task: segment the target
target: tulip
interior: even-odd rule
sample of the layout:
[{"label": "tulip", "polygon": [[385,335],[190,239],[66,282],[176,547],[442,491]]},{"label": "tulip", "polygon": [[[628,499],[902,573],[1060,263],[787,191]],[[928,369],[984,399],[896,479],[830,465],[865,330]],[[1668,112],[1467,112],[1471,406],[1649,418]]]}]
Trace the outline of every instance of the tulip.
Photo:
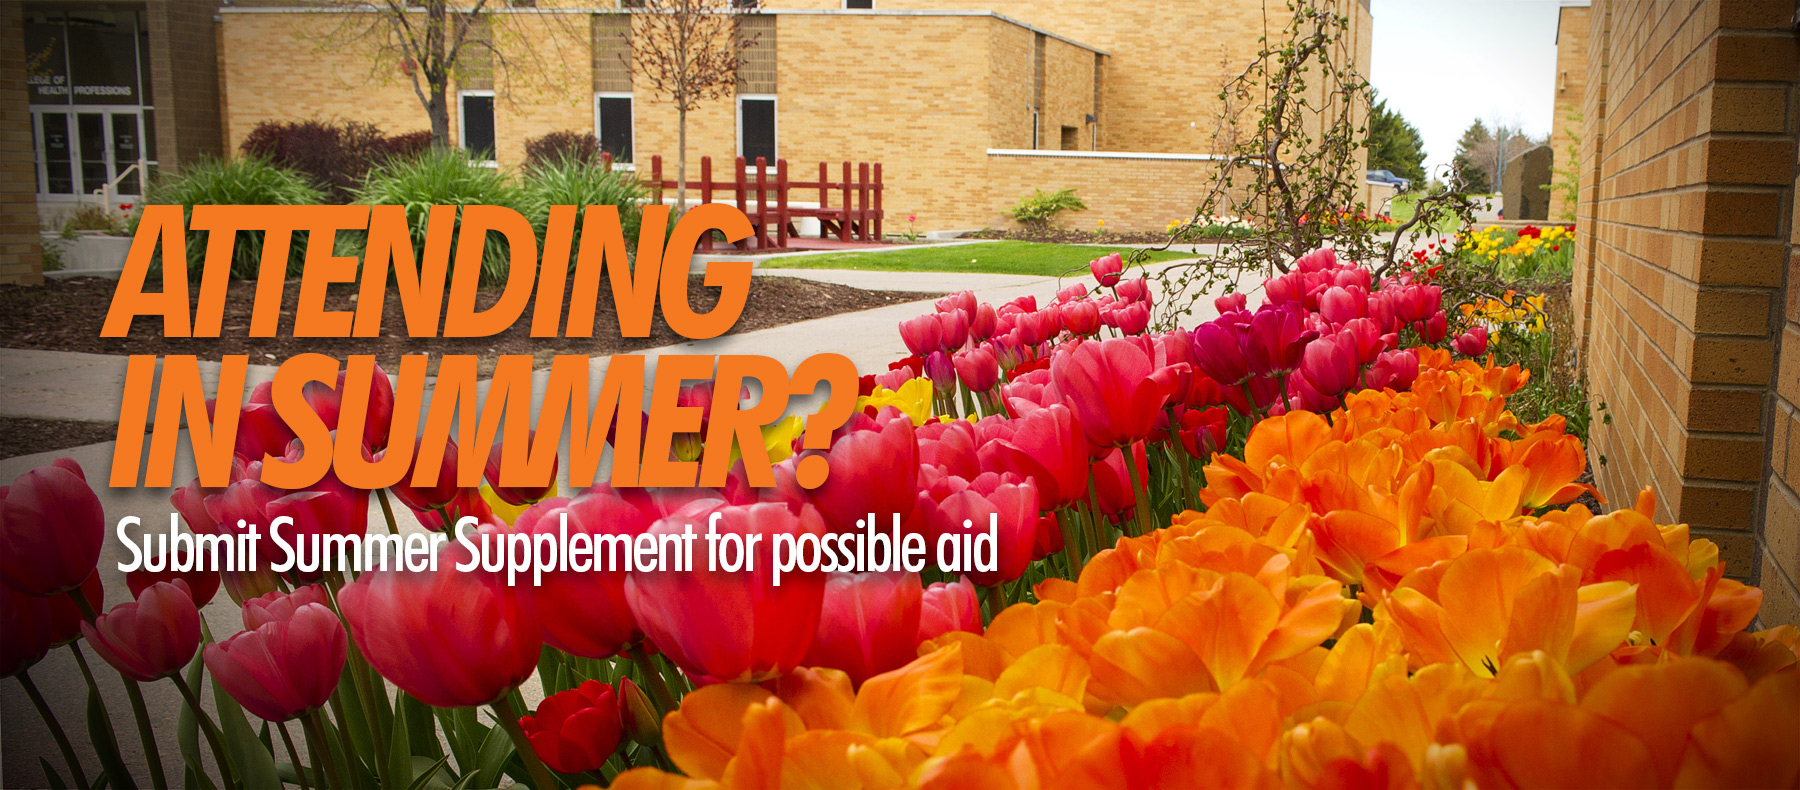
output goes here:
[{"label": "tulip", "polygon": [[1028,346],[1039,346],[1056,336],[1062,327],[1059,311],[1042,310],[1023,314],[1019,317],[1018,326],[1021,341]]},{"label": "tulip", "polygon": [[[200,558],[190,559],[190,553],[184,548],[163,556],[157,564],[162,570],[153,571],[146,569],[151,563],[147,561],[137,569],[126,573],[127,585],[134,599],[155,583],[181,579],[189,591],[196,607],[204,607],[216,595],[221,583],[220,572],[216,570],[205,570],[200,567]],[[191,568],[186,571],[175,570],[179,565]]]},{"label": "tulip", "polygon": [[942,325],[936,315],[923,315],[899,323],[899,332],[904,343],[914,356],[924,357],[941,350],[943,346]]},{"label": "tulip", "polygon": [[1120,299],[1130,302],[1141,302],[1147,305],[1151,302],[1151,297],[1147,277],[1140,277],[1122,281],[1115,287],[1115,292]]},{"label": "tulip", "polygon": [[1054,300],[1058,305],[1084,299],[1089,293],[1087,286],[1077,282],[1058,290]]},{"label": "tulip", "polygon": [[[917,429],[919,463],[923,466],[934,467],[946,473],[967,479],[979,474],[983,465],[977,454],[977,426],[965,420],[954,420],[949,422],[930,422]],[[984,418],[983,423],[999,423],[1008,421],[997,417]]]},{"label": "tulip", "polygon": [[977,310],[978,300],[972,291],[967,290],[950,294],[935,301],[934,305],[938,313],[960,312],[972,317]]},{"label": "tulip", "polygon": [[[303,489],[267,502],[263,509],[272,535],[277,519],[291,518],[293,522],[282,529],[283,540],[298,548],[302,539],[308,543],[306,549],[315,549],[323,545],[319,538],[325,535],[358,536],[366,533],[368,522],[368,491],[354,489],[337,482],[334,477],[329,477],[309,489]],[[289,573],[290,577],[303,582],[316,581],[323,572],[322,568],[312,572],[302,571],[297,564]]]},{"label": "tulip", "polygon": [[[456,571],[454,565],[471,561],[469,549],[455,542],[440,547],[435,570],[417,573],[395,569],[366,572],[341,590],[338,601],[354,640],[370,664],[387,680],[426,704],[437,707],[468,707],[494,702],[533,673],[540,655],[544,632],[530,596],[507,585],[499,574]],[[497,528],[484,525],[482,532],[492,532]]]},{"label": "tulip", "polygon": [[685,671],[711,681],[762,681],[785,673],[800,665],[817,631],[824,586],[822,575],[790,572],[774,584],[772,548],[776,535],[824,534],[827,526],[816,508],[804,504],[796,511],[781,503],[761,503],[738,507],[703,499],[651,526],[651,534],[680,534],[687,525],[712,525],[711,515],[719,514],[718,532],[761,537],[758,542],[742,541],[751,570],[741,567],[738,571],[714,570],[701,563],[688,571],[634,572],[626,580],[626,597],[635,620],[661,652]]},{"label": "tulip", "polygon": [[[597,659],[610,657],[642,639],[642,634],[630,612],[624,592],[625,570],[611,568],[607,552],[596,551],[595,567],[589,571],[557,570],[546,573],[535,594],[547,644],[573,655]],[[512,529],[533,535],[555,535],[561,532],[565,515],[569,535],[639,535],[653,523],[649,514],[626,501],[621,495],[602,483],[571,499],[557,497],[540,501],[522,514]]]},{"label": "tulip", "polygon": [[347,637],[337,616],[324,604],[312,601],[282,612],[285,616],[265,622],[251,630],[242,631],[224,642],[206,645],[202,658],[208,669],[225,692],[252,713],[268,721],[282,722],[323,706],[337,687],[347,654]]},{"label": "tulip", "polygon": [[1090,271],[1100,285],[1109,287],[1117,284],[1121,278],[1123,269],[1122,256],[1118,253],[1113,253],[1090,261]]},{"label": "tulip", "polygon": [[1467,357],[1480,357],[1486,353],[1489,337],[1489,332],[1485,326],[1475,326],[1455,339],[1452,344],[1453,349],[1458,353]]},{"label": "tulip", "polygon": [[455,499],[458,493],[457,471],[458,467],[458,449],[455,441],[446,439],[439,472],[433,485],[420,487],[415,484],[415,476],[418,471],[419,449],[416,442],[412,462],[404,477],[390,489],[402,502],[415,511],[431,511],[442,507]]},{"label": "tulip", "polygon": [[1294,270],[1301,272],[1312,272],[1325,270],[1338,266],[1334,248],[1321,248],[1305,254],[1297,258],[1293,266]]},{"label": "tulip", "polygon": [[1342,324],[1362,316],[1366,307],[1367,295],[1359,289],[1353,290],[1339,286],[1333,286],[1325,291],[1320,298],[1319,311],[1326,319],[1334,324]]},{"label": "tulip", "polygon": [[1353,387],[1360,369],[1357,360],[1356,340],[1348,331],[1320,338],[1305,347],[1300,369],[1301,375],[1312,387],[1324,396],[1336,396]]},{"label": "tulip", "polygon": [[206,498],[223,492],[223,488],[206,488],[201,485],[199,479],[195,478],[183,487],[175,489],[170,498],[171,505],[177,510],[191,531],[197,534],[216,534],[218,530],[218,522],[206,512],[205,503]]},{"label": "tulip", "polygon": [[959,577],[957,581],[949,583],[935,582],[923,591],[921,602],[921,614],[918,641],[922,643],[953,631],[960,631],[979,634],[983,631],[979,604],[974,584],[966,577]]},{"label": "tulip", "polygon": [[976,426],[980,444],[977,454],[982,469],[997,472],[1011,472],[1034,482],[1039,490],[1040,506],[1047,509],[1062,507],[1079,500],[1087,491],[1088,452],[1082,431],[1072,410],[1062,402],[1026,412],[1011,420],[984,420]]},{"label": "tulip", "polygon": [[[542,486],[502,486],[501,481],[501,460],[504,444],[497,440],[491,446],[484,472],[485,477],[496,496],[506,503],[516,506],[523,506],[543,499],[555,485],[555,478],[558,460],[553,454],[548,478]],[[704,414],[710,414],[711,389],[708,383],[705,392],[703,404],[681,403],[678,397],[678,405],[702,405],[705,409]],[[699,400],[702,396],[684,386],[683,391],[689,398]],[[527,447],[532,447],[537,442],[534,430],[528,432]],[[704,437],[707,417],[703,417],[700,435]]]},{"label": "tulip", "polygon": [[[85,622],[85,613],[70,594],[47,597],[51,620],[50,642],[54,646],[59,646],[73,641],[81,636],[81,624]],[[81,597],[85,599],[88,609],[98,612],[104,607],[104,588],[98,569],[79,587]]]},{"label": "tulip", "polygon": [[31,595],[50,596],[77,588],[96,568],[106,527],[102,504],[86,481],[80,466],[73,459],[63,458],[18,476],[10,487],[0,488],[0,581]]},{"label": "tulip", "polygon": [[1427,344],[1435,345],[1443,340],[1447,333],[1447,320],[1445,314],[1441,311],[1431,315],[1429,318],[1417,325],[1420,334]]},{"label": "tulip", "polygon": [[967,482],[952,477],[949,485],[920,499],[926,507],[925,522],[929,530],[927,544],[934,547],[942,535],[960,535],[971,531],[977,534],[985,533],[991,525],[997,527],[997,566],[990,570],[970,570],[965,573],[977,585],[988,587],[1019,578],[1030,563],[1035,542],[1039,504],[1036,483],[1010,473],[1003,475],[987,472]]},{"label": "tulip", "polygon": [[824,455],[831,469],[824,483],[811,491],[807,497],[830,528],[839,531],[855,530],[858,520],[874,512],[884,521],[898,513],[903,520],[911,514],[917,490],[916,472],[919,466],[919,450],[914,428],[909,418],[888,419],[874,429],[854,431],[836,440]]},{"label": "tulip", "polygon": [[0,677],[10,677],[25,671],[44,657],[53,643],[54,618],[50,610],[49,599],[19,591],[8,585],[0,584],[0,631],[6,635],[0,642]]},{"label": "tulip", "polygon": [[965,347],[969,337],[969,327],[968,314],[958,310],[939,314],[937,318],[940,324],[943,341],[943,351],[954,352]]},{"label": "tulip", "polygon": [[1296,307],[1263,310],[1253,315],[1242,340],[1249,371],[1256,375],[1267,377],[1282,377],[1298,368],[1305,346],[1318,336],[1315,331],[1305,329],[1302,321],[1303,311]]},{"label": "tulip", "polygon": [[[1093,490],[1096,502],[1103,513],[1110,515],[1120,515],[1132,509],[1138,503],[1129,472],[1125,466],[1125,457],[1121,449],[1115,449],[1101,459],[1092,464]],[[1139,480],[1148,479],[1148,470],[1144,444],[1140,442],[1132,445],[1131,450]]]},{"label": "tulip", "polygon": [[1371,365],[1381,352],[1387,349],[1387,342],[1377,322],[1369,318],[1358,318],[1344,323],[1342,331],[1348,335],[1355,346],[1357,365]]},{"label": "tulip", "polygon": [[1058,313],[1064,329],[1076,336],[1090,336],[1097,333],[1101,325],[1099,309],[1094,301],[1086,299],[1062,305]]},{"label": "tulip", "polygon": [[996,310],[990,303],[980,303],[975,310],[969,326],[969,334],[972,341],[979,342],[986,341],[994,336],[998,328],[998,318]]},{"label": "tulip", "polygon": [[533,751],[552,769],[565,774],[577,774],[599,770],[617,748],[622,734],[619,706],[612,686],[588,679],[577,687],[546,697],[533,714],[523,716],[519,721]]},{"label": "tulip", "polygon": [[1223,449],[1228,435],[1229,415],[1223,406],[1203,409],[1193,408],[1180,409],[1177,423],[1177,436],[1184,451],[1191,457],[1204,461],[1209,460],[1213,454]]},{"label": "tulip", "polygon": [[[380,451],[388,445],[395,406],[395,397],[392,382],[379,364],[374,364],[363,425],[362,441],[364,446],[373,451]],[[348,368],[339,371],[335,387],[328,387],[321,381],[308,382],[303,388],[302,393],[309,406],[320,416],[328,430],[336,431],[340,422],[343,397],[349,372]]]},{"label": "tulip", "polygon": [[1234,292],[1214,298],[1214,307],[1221,315],[1234,312],[1245,311],[1247,303],[1247,295],[1240,292]]},{"label": "tulip", "polygon": [[936,391],[940,393],[948,393],[953,391],[957,380],[953,363],[948,355],[942,351],[931,352],[924,362],[924,367],[926,375],[932,382]]},{"label": "tulip", "polygon": [[1112,313],[1114,325],[1123,335],[1141,335],[1148,327],[1150,316],[1150,310],[1144,302],[1134,302],[1117,309]]},{"label": "tulip", "polygon": [[[276,410],[272,402],[272,382],[265,382],[256,386],[240,410],[237,431],[234,442],[234,456],[245,463],[262,462],[268,454],[280,457],[296,436]],[[215,408],[215,402],[209,401],[209,412]]]},{"label": "tulip", "polygon": [[661,719],[650,699],[629,676],[620,676],[617,689],[618,713],[624,735],[639,745],[655,747],[661,742]]},{"label": "tulip", "polygon": [[952,359],[960,380],[965,388],[976,393],[985,393],[997,386],[1000,374],[999,363],[992,352],[981,346],[978,346],[966,351],[958,352]]},{"label": "tulip", "polygon": [[1046,513],[1039,518],[1035,532],[1032,556],[1033,561],[1041,560],[1048,556],[1062,552],[1065,546],[1063,531],[1056,513]]},{"label": "tulip", "polygon": [[242,605],[241,614],[243,625],[246,630],[254,630],[266,624],[290,619],[298,608],[313,603],[329,606],[328,592],[323,584],[311,584],[297,587],[291,593],[273,592],[248,600]]},{"label": "tulip", "polygon": [[1059,351],[1051,363],[1051,377],[1076,414],[1090,444],[1098,448],[1117,447],[1142,439],[1150,433],[1157,415],[1174,392],[1176,372],[1172,367],[1153,370],[1149,353],[1140,345],[1127,339],[1082,343],[1072,351]]},{"label": "tulip", "polygon": [[1390,388],[1401,391],[1409,389],[1419,373],[1419,361],[1417,355],[1409,349],[1383,352],[1367,373],[1367,386],[1372,389]]},{"label": "tulip", "polygon": [[201,630],[199,614],[188,592],[180,581],[156,583],[148,588],[134,601],[119,604],[93,622],[81,624],[82,633],[96,653],[123,675],[134,680],[148,682],[180,672],[192,658],[200,644]]},{"label": "tulip", "polygon": [[915,658],[920,629],[922,590],[918,573],[890,570],[883,573],[834,573],[826,580],[817,633],[804,661],[804,665],[828,667],[844,671],[854,685],[860,686],[869,677],[901,667]]}]

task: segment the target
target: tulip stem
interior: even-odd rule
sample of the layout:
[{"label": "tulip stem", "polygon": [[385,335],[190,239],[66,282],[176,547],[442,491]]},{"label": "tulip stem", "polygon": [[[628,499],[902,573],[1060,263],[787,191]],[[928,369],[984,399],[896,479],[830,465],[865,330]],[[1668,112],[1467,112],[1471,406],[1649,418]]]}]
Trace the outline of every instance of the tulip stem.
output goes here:
[{"label": "tulip stem", "polygon": [[377,489],[376,492],[379,503],[391,535],[397,535],[399,534],[395,517],[385,489]]},{"label": "tulip stem", "polygon": [[309,750],[312,754],[315,765],[323,765],[331,787],[340,789],[345,787],[342,781],[326,735],[320,721],[322,714],[320,709],[315,709],[301,717],[303,732],[309,741]]},{"label": "tulip stem", "polygon": [[1131,447],[1126,447],[1123,451],[1125,466],[1137,501],[1133,518],[1138,524],[1137,536],[1149,534],[1154,528],[1152,519],[1150,515],[1151,503],[1146,481],[1142,480],[1135,463]]},{"label": "tulip stem", "polygon": [[219,768],[223,787],[234,787],[236,782],[224,749],[221,736],[211,718],[206,712],[194,691],[179,674],[169,676],[194,712],[197,720],[210,745]]},{"label": "tulip stem", "polygon": [[491,705],[497,715],[498,721],[512,740],[534,783],[539,790],[556,790],[557,785],[542,761],[537,755],[519,723],[520,715],[512,704],[509,693],[494,701]]},{"label": "tulip stem", "polygon": [[1000,584],[981,588],[989,610],[987,623],[991,623],[1006,607],[1005,592]]},{"label": "tulip stem", "polygon": [[284,744],[297,778],[297,784],[304,790],[310,790],[305,774],[306,770],[299,757],[285,722],[276,722],[276,727]]},{"label": "tulip stem", "polygon": [[[156,790],[167,790],[168,785],[160,754],[137,681],[120,675],[133,709],[134,721],[139,735],[140,743],[145,752],[147,766],[150,772],[153,786]],[[91,672],[77,644],[72,642],[70,647],[87,682],[90,691],[100,703],[100,709],[107,717],[106,727],[108,735],[112,736],[110,717],[101,698]],[[89,624],[96,623],[99,615],[80,588],[67,592]]]},{"label": "tulip stem", "polygon": [[641,645],[627,649],[627,655],[644,676],[645,683],[649,686],[652,697],[659,710],[659,714],[665,715],[676,710],[677,706],[660,671],[654,664],[645,648]]},{"label": "tulip stem", "polygon": [[[380,715],[375,707],[376,699],[370,685],[370,668],[356,641],[353,637],[348,640],[348,662],[353,684],[378,756],[389,754],[386,735],[380,725]],[[327,574],[325,586],[331,610],[338,615],[347,635],[351,633],[350,625],[338,605],[338,593],[344,582],[340,572],[334,571]],[[385,770],[385,764],[379,775],[382,787],[387,788],[392,784],[391,772]],[[384,687],[381,702],[384,707],[387,703]]]},{"label": "tulip stem", "polygon": [[81,764],[76,756],[63,728],[34,683],[30,678],[27,671],[21,670],[16,677],[40,715],[48,727],[57,746],[61,752],[66,764],[78,786],[83,788],[90,787]]}]

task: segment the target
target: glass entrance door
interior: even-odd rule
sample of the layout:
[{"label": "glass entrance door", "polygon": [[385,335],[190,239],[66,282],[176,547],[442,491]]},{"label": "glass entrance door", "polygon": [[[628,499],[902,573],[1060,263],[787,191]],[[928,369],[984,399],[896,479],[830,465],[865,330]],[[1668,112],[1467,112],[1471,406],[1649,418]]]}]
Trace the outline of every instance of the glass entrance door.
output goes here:
[{"label": "glass entrance door", "polygon": [[127,198],[140,198],[143,168],[132,169],[144,163],[143,120],[141,111],[112,108],[73,108],[69,110],[35,109],[33,127],[38,165],[38,192],[44,195],[86,196],[104,189],[117,178],[114,195]]}]

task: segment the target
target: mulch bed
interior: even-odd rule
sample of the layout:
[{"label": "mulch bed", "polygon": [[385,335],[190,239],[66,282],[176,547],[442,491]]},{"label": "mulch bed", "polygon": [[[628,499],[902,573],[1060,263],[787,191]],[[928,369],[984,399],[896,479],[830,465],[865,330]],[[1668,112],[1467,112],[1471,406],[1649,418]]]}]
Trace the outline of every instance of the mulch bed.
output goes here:
[{"label": "mulch bed", "polygon": [[[1055,227],[1040,228],[986,229],[966,234],[966,238],[995,239],[1050,243],[1111,245],[1160,244],[1169,240],[1168,233],[1152,231],[1117,232],[1109,231],[1092,231]],[[1231,239],[1224,237],[1218,239],[1200,238],[1184,239],[1182,243],[1206,243]]]},{"label": "mulch bed", "polygon": [[[432,354],[432,369],[443,354],[476,354],[484,376],[500,354],[533,354],[542,368],[557,354],[608,355],[677,344],[686,340],[668,328],[658,310],[648,338],[620,338],[617,314],[608,288],[603,284],[596,312],[593,338],[531,338],[532,304],[514,325],[499,335],[476,338],[407,338],[400,296],[391,289],[385,304],[382,338],[295,338],[290,335],[299,293],[299,280],[285,283],[281,324],[274,338],[247,338],[256,282],[234,280],[228,288],[221,338],[163,338],[161,318],[138,318],[126,338],[99,337],[117,283],[96,277],[49,281],[40,286],[0,286],[0,347],[114,354],[191,354],[215,360],[226,354],[249,354],[251,364],[275,364],[299,353],[318,352],[342,359],[351,354],[374,354],[387,370],[396,371],[402,354]],[[730,333],[735,334],[843,313],[931,298],[940,294],[867,290],[792,277],[762,276],[753,278],[745,311]],[[332,285],[324,304],[327,311],[355,311],[357,284]],[[701,277],[690,277],[688,300],[696,312],[704,313],[718,302],[718,289],[703,286]],[[499,299],[499,289],[484,289],[477,294],[477,309],[485,309]],[[198,288],[192,288],[192,299],[198,301]]]},{"label": "mulch bed", "polygon": [[11,458],[111,441],[116,438],[116,426],[111,424],[77,421],[0,417],[0,459]]}]

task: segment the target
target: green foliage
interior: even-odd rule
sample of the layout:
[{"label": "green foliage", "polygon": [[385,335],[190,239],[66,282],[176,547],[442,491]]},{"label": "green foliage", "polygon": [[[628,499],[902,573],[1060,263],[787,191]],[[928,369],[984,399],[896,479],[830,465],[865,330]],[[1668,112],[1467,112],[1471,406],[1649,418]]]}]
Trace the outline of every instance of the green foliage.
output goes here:
[{"label": "green foliage", "polygon": [[1425,154],[1422,134],[1401,115],[1387,107],[1385,99],[1374,104],[1369,122],[1369,141],[1368,168],[1386,170],[1398,176],[1422,183],[1425,177],[1424,166]]},{"label": "green foliage", "polygon": [[641,222],[642,208],[647,196],[642,184],[629,172],[614,170],[609,172],[574,159],[560,158],[537,165],[523,177],[519,190],[525,201],[535,212],[527,215],[537,229],[546,228],[550,206],[567,205],[579,207],[606,205],[618,207],[621,225],[628,244],[635,245]]},{"label": "green foliage", "polygon": [[[194,205],[317,205],[324,201],[324,194],[300,173],[257,158],[246,157],[233,160],[204,160],[184,166],[178,175],[152,184],[146,203],[156,205],[181,204],[190,222]],[[230,277],[252,280],[258,276],[263,246],[263,231],[246,231],[238,234],[231,262]],[[198,279],[204,261],[208,232],[188,231],[186,266],[190,279]],[[296,234],[292,242],[285,276],[298,276],[304,259],[305,247],[304,234]]]},{"label": "green foliage", "polygon": [[1580,147],[1582,139],[1582,126],[1583,116],[1580,110],[1563,105],[1568,111],[1564,118],[1568,122],[1565,128],[1570,140],[1568,146],[1556,157],[1560,165],[1553,169],[1553,178],[1549,188],[1563,199],[1563,209],[1555,219],[1572,223],[1576,217],[1576,208],[1579,202],[1580,168]]},{"label": "green foliage", "polygon": [[[760,265],[765,268],[807,268],[876,271],[926,271],[1019,274],[1054,276],[1086,271],[1091,259],[1113,253],[1130,254],[1131,248],[1029,242],[1008,240],[971,244],[920,244],[890,251],[778,256]],[[1190,258],[1191,254],[1162,251],[1145,256],[1145,262]]]},{"label": "green foliage", "polygon": [[[400,205],[405,207],[416,256],[423,252],[430,207],[441,205],[463,206],[494,205],[513,208],[529,218],[548,214],[533,193],[510,183],[496,170],[473,162],[461,151],[434,149],[415,158],[391,160],[371,171],[366,181],[356,192],[357,202],[374,205]],[[510,265],[510,253],[507,244],[499,234],[489,234],[483,252],[480,282],[485,286],[505,283]]]},{"label": "green foliage", "polygon": [[1457,151],[1452,160],[1453,171],[1462,178],[1469,191],[1475,193],[1484,193],[1492,191],[1495,185],[1491,183],[1486,171],[1476,160],[1476,149],[1493,140],[1493,136],[1483,121],[1477,118],[1463,134],[1458,143]]},{"label": "green foliage", "polygon": [[1073,188],[1067,188],[1047,193],[1041,189],[1035,190],[1034,194],[1021,198],[1009,213],[1016,220],[1027,225],[1041,226],[1049,224],[1057,215],[1064,211],[1083,210],[1087,208],[1085,202],[1075,195]]},{"label": "green foliage", "polygon": [[121,218],[102,206],[90,204],[83,204],[68,215],[63,224],[61,235],[65,238],[72,238],[80,231],[98,231],[111,235],[123,235],[126,231],[126,224]]}]

